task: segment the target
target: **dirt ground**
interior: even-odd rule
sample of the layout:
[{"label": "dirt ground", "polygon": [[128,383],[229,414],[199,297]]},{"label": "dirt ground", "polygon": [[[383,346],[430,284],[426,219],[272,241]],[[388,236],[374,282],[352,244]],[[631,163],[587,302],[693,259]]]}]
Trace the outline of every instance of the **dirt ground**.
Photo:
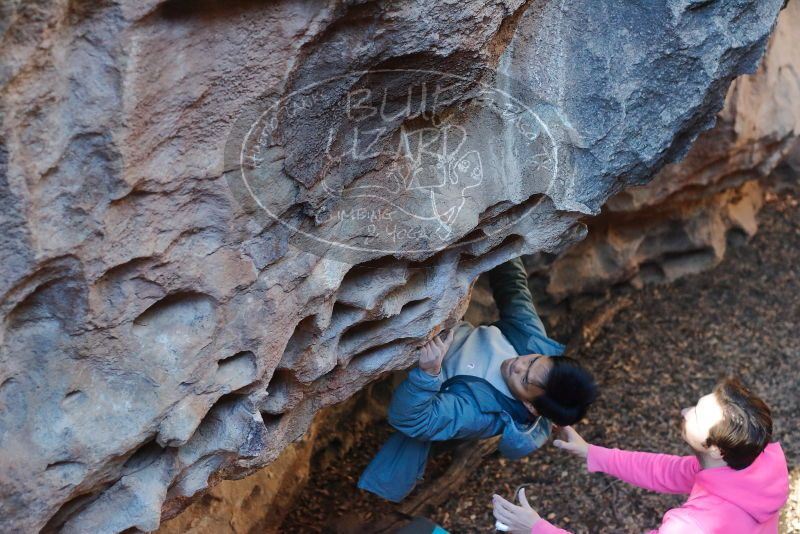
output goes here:
[{"label": "dirt ground", "polygon": [[[800,533],[800,424],[796,419],[800,405],[800,372],[797,367],[800,350],[800,219],[800,191],[795,188],[771,195],[761,215],[759,232],[750,242],[733,246],[717,269],[666,285],[647,287],[640,291],[625,291],[633,303],[618,313],[589,348],[577,355],[594,373],[602,389],[600,398],[578,430],[588,441],[614,447],[682,454],[688,453],[679,436],[679,410],[696,402],[722,375],[735,374],[766,400],[773,410],[776,436],[787,455],[793,483],[790,499],[783,512],[781,533]],[[542,516],[577,533],[639,533],[657,527],[664,511],[681,503],[685,497],[659,495],[634,488],[604,475],[586,473],[584,463],[548,445],[528,458],[513,463],[493,454],[474,470],[464,485],[429,516],[451,532],[494,532],[490,498],[495,491],[508,497],[519,484],[529,484],[529,501]],[[393,512],[394,506],[355,488],[356,479],[391,430],[385,423],[371,428],[341,461],[315,473],[282,527],[284,532],[348,532],[354,519],[369,521]],[[552,336],[566,342],[581,317],[552,327]],[[428,470],[439,471],[448,456],[440,456]]]}]

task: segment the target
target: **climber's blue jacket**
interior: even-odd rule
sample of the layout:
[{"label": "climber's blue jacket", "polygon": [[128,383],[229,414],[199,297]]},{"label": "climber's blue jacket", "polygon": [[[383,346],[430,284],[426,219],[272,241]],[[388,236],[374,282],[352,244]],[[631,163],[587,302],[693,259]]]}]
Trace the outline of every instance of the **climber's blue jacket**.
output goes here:
[{"label": "climber's blue jacket", "polygon": [[[397,503],[409,494],[423,474],[432,442],[459,439],[477,440],[502,435],[497,449],[509,459],[516,459],[532,453],[545,442],[550,434],[551,424],[546,418],[533,416],[520,401],[504,395],[483,378],[465,375],[454,376],[445,381],[442,374],[433,377],[417,367],[411,370],[407,378],[394,393],[389,409],[388,422],[396,429],[361,476],[358,487]],[[544,327],[534,307],[525,269],[520,257],[496,267],[489,274],[489,281],[501,318],[491,325],[498,327],[520,356],[534,353],[558,357],[566,349],[563,345],[547,337]]]}]

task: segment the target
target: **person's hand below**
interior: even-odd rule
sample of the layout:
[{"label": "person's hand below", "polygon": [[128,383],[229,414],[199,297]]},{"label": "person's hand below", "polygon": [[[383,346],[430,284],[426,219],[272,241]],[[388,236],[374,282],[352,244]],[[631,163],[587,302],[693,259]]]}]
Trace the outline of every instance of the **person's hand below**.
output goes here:
[{"label": "person's hand below", "polygon": [[437,376],[440,372],[443,359],[453,340],[454,333],[454,329],[450,329],[443,341],[438,334],[435,336],[423,346],[420,350],[419,367],[425,372],[433,376]]},{"label": "person's hand below", "polygon": [[493,495],[494,516],[496,520],[502,523],[508,527],[508,532],[515,534],[530,534],[533,527],[541,518],[537,512],[530,506],[525,495],[524,488],[521,488],[518,495],[521,506],[517,506],[498,495]]},{"label": "person's hand below", "polygon": [[561,427],[559,434],[560,439],[554,440],[553,445],[583,458],[587,458],[589,445],[571,426]]}]

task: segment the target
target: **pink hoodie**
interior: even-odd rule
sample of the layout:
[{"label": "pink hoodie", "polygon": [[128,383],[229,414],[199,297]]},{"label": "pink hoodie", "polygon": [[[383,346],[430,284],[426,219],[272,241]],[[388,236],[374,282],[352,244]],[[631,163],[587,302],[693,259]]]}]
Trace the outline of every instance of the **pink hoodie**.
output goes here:
[{"label": "pink hoodie", "polygon": [[[737,470],[727,467],[703,469],[696,457],[624,451],[590,445],[586,465],[590,472],[604,472],[639,487],[664,493],[690,494],[688,500],[679,508],[669,510],[664,516],[659,530],[653,530],[649,534],[777,534],[780,509],[787,500],[789,488],[787,463],[779,443],[771,443],[748,468]],[[532,534],[570,534],[541,519],[533,527]]]}]

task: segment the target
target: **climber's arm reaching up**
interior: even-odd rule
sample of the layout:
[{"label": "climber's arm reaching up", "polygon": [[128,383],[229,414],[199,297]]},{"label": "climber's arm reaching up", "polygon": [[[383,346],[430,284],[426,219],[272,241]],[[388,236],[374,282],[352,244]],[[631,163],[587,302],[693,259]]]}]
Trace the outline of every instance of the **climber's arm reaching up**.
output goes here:
[{"label": "climber's arm reaching up", "polygon": [[406,379],[394,393],[389,409],[388,420],[393,427],[410,437],[421,440],[430,441],[483,437],[492,431],[497,423],[496,418],[491,415],[469,409],[468,400],[458,395],[440,390],[444,380],[441,371],[442,361],[453,339],[453,330],[450,330],[444,340],[436,337],[421,348],[419,366],[411,371]]},{"label": "climber's arm reaching up", "polygon": [[423,474],[432,442],[451,439],[487,437],[497,432],[497,419],[466,405],[467,401],[457,394],[441,390],[444,379],[440,366],[454,336],[451,332],[443,339],[434,339],[420,350],[420,365],[412,370],[395,392],[389,408],[389,423],[398,430],[393,434],[361,475],[358,487],[394,502],[400,502],[408,495]]},{"label": "climber's arm reaching up", "polygon": [[550,355],[557,355],[563,353],[563,345],[547,337],[545,328],[535,308],[528,284],[527,272],[521,257],[517,257],[498,266],[488,272],[489,283],[499,312],[500,319],[492,324],[500,329],[519,354],[538,353]]},{"label": "climber's arm reaching up", "polygon": [[501,264],[488,272],[489,282],[500,316],[500,321],[523,324],[527,327],[533,327],[544,333],[545,329],[543,324],[537,313],[533,304],[533,298],[528,285],[527,273],[521,257],[518,257]]}]

